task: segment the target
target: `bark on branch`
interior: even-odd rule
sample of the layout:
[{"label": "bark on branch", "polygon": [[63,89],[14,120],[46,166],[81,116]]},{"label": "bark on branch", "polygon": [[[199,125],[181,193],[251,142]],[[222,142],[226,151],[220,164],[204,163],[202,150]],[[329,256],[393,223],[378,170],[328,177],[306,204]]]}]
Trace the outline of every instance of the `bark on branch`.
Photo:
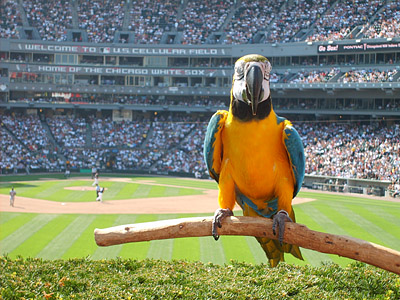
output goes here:
[{"label": "bark on branch", "polygon": [[[304,225],[296,223],[286,223],[284,238],[284,242],[297,245],[301,247],[329,254],[334,254],[367,263],[400,275],[400,252],[369,242],[351,237],[320,232],[311,230]],[[125,243],[166,239],[188,237],[202,237],[211,235],[213,217],[198,217],[192,218],[178,219],[136,224],[123,225],[104,229],[95,229],[94,235],[97,245],[102,246],[107,246]],[[260,237],[267,237],[273,239],[278,239],[272,232],[272,220],[263,218],[242,216],[244,217],[228,217],[222,223],[222,228],[217,229],[220,235],[238,235]]]}]

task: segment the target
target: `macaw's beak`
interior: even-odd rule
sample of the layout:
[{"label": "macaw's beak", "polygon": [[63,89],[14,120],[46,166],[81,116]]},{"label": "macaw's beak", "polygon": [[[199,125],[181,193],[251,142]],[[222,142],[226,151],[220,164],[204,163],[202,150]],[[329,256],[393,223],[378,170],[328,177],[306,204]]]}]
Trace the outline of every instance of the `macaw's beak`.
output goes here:
[{"label": "macaw's beak", "polygon": [[249,68],[245,77],[246,85],[247,100],[249,98],[252,109],[252,114],[255,115],[257,114],[257,108],[260,101],[263,97],[263,90],[262,86],[263,80],[263,75],[260,67],[256,65],[254,65]]}]

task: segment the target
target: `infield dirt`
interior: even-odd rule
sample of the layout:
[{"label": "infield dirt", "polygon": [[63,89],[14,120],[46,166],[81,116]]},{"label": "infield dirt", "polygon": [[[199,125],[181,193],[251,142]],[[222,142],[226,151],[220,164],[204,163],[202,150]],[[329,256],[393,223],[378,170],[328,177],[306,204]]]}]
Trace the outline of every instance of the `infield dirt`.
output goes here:
[{"label": "infield dirt", "polygon": [[[0,211],[15,212],[48,213],[105,214],[158,214],[163,213],[167,214],[182,213],[208,213],[213,214],[218,207],[218,190],[208,190],[200,189],[205,191],[199,195],[172,197],[140,198],[136,199],[116,200],[96,202],[94,198],[94,202],[58,202],[22,197],[16,196],[14,208],[9,205],[9,195],[0,195]],[[150,180],[133,181],[126,178],[102,178],[102,181],[121,181],[134,182],[142,184],[169,186],[173,185],[166,185],[158,184]],[[95,190],[88,182],[88,186],[69,187],[68,189],[81,190]],[[292,204],[297,204],[312,201],[312,198],[295,198]],[[240,209],[238,206],[234,209]]]}]

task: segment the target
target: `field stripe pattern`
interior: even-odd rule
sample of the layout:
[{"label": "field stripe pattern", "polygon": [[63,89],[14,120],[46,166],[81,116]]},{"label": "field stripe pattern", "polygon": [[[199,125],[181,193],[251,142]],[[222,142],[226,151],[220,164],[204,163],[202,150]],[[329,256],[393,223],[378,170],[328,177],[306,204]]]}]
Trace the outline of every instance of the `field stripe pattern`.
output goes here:
[{"label": "field stripe pattern", "polygon": [[[181,259],[219,264],[228,264],[233,260],[257,264],[268,262],[255,238],[223,236],[217,242],[211,237],[191,238],[134,243],[105,247],[99,247],[95,244],[93,234],[94,229],[127,224],[149,222],[168,219],[192,217],[199,217],[210,214],[112,214],[105,215],[73,214],[47,214],[2,212],[0,214],[0,255],[7,255],[12,258],[19,257],[39,257],[49,259],[61,258],[66,259],[80,257],[98,260],[116,258],[131,258],[139,260],[149,258],[170,260]],[[300,192],[299,197],[315,198],[315,201],[295,205],[296,220],[314,230],[361,238],[400,251],[400,210],[399,203],[366,198],[348,197],[341,195]],[[116,199],[124,199],[136,196],[174,196],[182,194],[199,194],[204,190],[215,189],[215,184],[204,181],[185,180],[169,178],[150,178],[156,182],[167,186],[153,186],[149,184],[141,184],[136,178],[128,182],[105,182],[104,185],[110,187],[110,194]],[[91,185],[90,181],[78,180],[69,182],[48,180],[18,183],[22,191],[51,198],[60,188],[65,192],[64,185],[72,186]],[[302,265],[307,264],[317,266],[324,262],[333,262],[344,266],[351,262],[349,259],[302,249],[305,262],[300,261],[290,256],[286,256],[286,262]],[[1,188],[4,194],[9,186],[2,183]],[[90,189],[91,196],[92,202],[94,191]],[[235,211],[235,215],[241,215],[240,211]]]}]

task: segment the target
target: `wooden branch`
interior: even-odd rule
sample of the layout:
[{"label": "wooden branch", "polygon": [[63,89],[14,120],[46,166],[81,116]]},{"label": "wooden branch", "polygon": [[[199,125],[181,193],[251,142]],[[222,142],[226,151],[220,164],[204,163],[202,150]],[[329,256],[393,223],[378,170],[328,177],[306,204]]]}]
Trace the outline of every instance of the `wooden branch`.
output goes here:
[{"label": "wooden branch", "polygon": [[[311,230],[304,225],[296,223],[286,223],[284,238],[284,242],[297,245],[301,247],[325,253],[334,254],[367,263],[400,275],[400,252],[379,245],[355,238],[344,236],[325,233]],[[196,237],[211,236],[211,230],[213,217],[199,217],[193,218],[178,219],[136,224],[124,225],[103,229],[95,229],[94,235],[97,245],[102,246],[107,246],[125,243],[187,237]],[[219,235],[239,235],[259,237],[267,237],[273,239],[278,239],[272,232],[272,219],[253,217],[228,217],[222,223],[222,228],[218,228]]]}]

